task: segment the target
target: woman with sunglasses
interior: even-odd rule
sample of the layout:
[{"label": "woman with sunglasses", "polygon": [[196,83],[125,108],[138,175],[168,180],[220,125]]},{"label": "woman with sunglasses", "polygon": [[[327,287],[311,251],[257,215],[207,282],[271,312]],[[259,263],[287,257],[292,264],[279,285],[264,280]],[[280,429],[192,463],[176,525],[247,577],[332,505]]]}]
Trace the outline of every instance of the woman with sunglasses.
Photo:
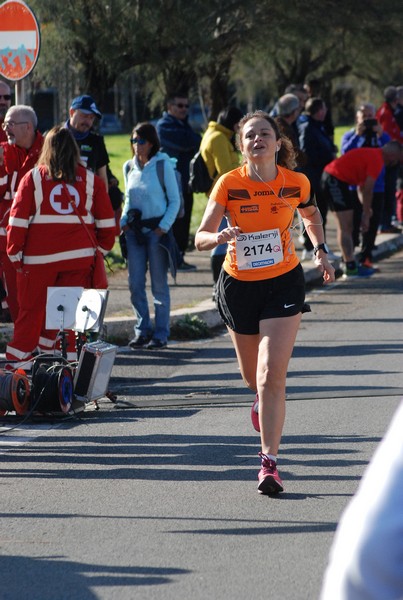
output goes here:
[{"label": "woman with sunglasses", "polygon": [[[168,281],[168,273],[169,263],[168,254],[160,243],[162,236],[169,232],[179,211],[180,199],[174,168],[176,161],[160,150],[160,142],[155,127],[149,123],[139,123],[133,130],[130,141],[133,158],[124,164],[123,169],[125,184],[125,200],[121,220],[121,227],[125,235],[127,247],[128,278],[132,304],[136,318],[135,336],[128,344],[133,349],[144,347],[148,349],[161,349],[166,347],[170,331],[170,293]],[[155,326],[153,327],[150,315],[146,291],[146,275],[149,269],[155,313]],[[160,182],[157,163],[163,161],[163,174],[164,190]]]},{"label": "woman with sunglasses", "polygon": [[[283,492],[283,484],[277,470],[277,457],[285,416],[285,390],[287,369],[303,312],[310,309],[305,304],[304,274],[295,250],[291,232],[295,210],[299,211],[315,248],[316,263],[321,270],[326,283],[334,281],[334,269],[328,260],[321,218],[308,180],[303,174],[294,172],[295,156],[291,141],[281,135],[275,121],[262,110],[245,116],[239,123],[239,148],[245,161],[242,166],[220,177],[212,191],[200,226],[196,234],[195,242],[197,250],[209,250],[227,241],[228,249],[217,285],[217,306],[233,342],[244,382],[256,395],[252,407],[252,423],[261,435],[261,468],[258,474],[258,491],[263,494]],[[228,222],[228,226],[219,232],[219,227],[224,214]]]}]

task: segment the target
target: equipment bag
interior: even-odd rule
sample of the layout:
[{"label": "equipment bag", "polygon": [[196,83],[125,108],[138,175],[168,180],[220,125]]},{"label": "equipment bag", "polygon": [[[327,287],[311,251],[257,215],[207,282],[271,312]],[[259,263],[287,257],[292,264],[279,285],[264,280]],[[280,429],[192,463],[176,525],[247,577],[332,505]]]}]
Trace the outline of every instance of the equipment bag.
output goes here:
[{"label": "equipment bag", "polygon": [[207,166],[203,158],[200,149],[192,159],[189,166],[189,175],[190,175],[188,184],[191,191],[195,193],[208,193],[211,188],[213,184],[214,179],[210,177]]}]

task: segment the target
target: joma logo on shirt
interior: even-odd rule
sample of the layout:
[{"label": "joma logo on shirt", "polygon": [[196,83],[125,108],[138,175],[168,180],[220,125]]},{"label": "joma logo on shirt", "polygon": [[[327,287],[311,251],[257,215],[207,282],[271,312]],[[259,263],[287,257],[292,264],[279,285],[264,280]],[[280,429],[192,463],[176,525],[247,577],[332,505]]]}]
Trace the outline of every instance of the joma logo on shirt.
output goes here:
[{"label": "joma logo on shirt", "polygon": [[243,213],[255,213],[259,212],[259,208],[258,205],[246,205],[240,207],[240,212]]},{"label": "joma logo on shirt", "polygon": [[253,195],[254,196],[259,196],[274,195],[272,194],[275,193],[270,190],[265,190],[263,191],[255,191]]}]

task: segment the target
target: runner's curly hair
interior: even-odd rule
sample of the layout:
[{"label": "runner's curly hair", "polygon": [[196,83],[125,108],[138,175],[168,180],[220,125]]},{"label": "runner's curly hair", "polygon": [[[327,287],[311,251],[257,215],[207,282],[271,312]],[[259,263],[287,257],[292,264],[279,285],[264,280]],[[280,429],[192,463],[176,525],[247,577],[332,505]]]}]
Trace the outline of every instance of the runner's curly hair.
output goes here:
[{"label": "runner's curly hair", "polygon": [[246,124],[253,118],[261,118],[266,120],[271,126],[275,133],[276,140],[281,140],[281,144],[280,149],[277,154],[277,162],[279,165],[291,170],[295,168],[297,164],[295,151],[291,141],[287,136],[282,135],[275,120],[266,112],[261,110],[256,110],[256,111],[248,113],[239,121],[239,130],[237,138],[237,145],[240,150],[240,141],[242,138],[243,130]]}]

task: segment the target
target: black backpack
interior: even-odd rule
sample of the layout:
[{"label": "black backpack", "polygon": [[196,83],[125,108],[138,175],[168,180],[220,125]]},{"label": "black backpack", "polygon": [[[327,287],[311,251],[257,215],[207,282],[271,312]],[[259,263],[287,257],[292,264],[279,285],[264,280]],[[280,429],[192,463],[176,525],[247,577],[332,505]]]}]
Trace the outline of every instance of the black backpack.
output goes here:
[{"label": "black backpack", "polygon": [[200,149],[192,159],[189,166],[189,180],[188,184],[191,191],[195,193],[208,193],[211,188],[213,184],[214,179],[210,177],[207,166],[203,158]]}]

